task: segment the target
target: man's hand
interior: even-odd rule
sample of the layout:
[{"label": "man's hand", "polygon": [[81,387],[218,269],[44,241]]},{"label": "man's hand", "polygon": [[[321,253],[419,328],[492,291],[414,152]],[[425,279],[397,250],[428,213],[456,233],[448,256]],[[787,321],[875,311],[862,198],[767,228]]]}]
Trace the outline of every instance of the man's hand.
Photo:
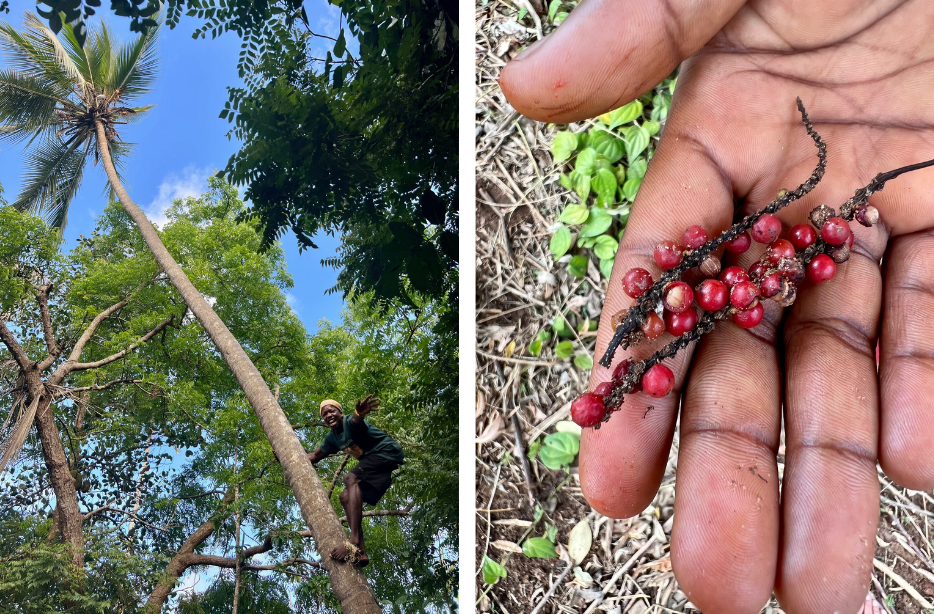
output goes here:
[{"label": "man's hand", "polygon": [[312,453],[307,454],[308,460],[313,464],[315,464],[326,458],[327,455],[323,453],[319,447],[315,449]]},{"label": "man's hand", "polygon": [[[909,489],[934,489],[934,422],[929,418],[934,396],[934,338],[928,314],[934,313],[934,171],[922,169],[893,181],[869,201],[880,211],[882,223],[870,229],[854,224],[854,254],[831,283],[804,288],[791,310],[766,300],[766,320],[750,331],[724,321],[696,347],[682,401],[678,493],[670,554],[678,582],[693,603],[709,614],[758,612],[774,588],[788,614],[857,611],[862,605],[871,573],[879,506],[877,456],[888,475]],[[603,313],[611,315],[633,304],[622,291],[621,275],[632,266],[657,271],[651,251],[660,240],[677,238],[689,225],[701,224],[712,236],[731,225],[736,197],[748,215],[773,199],[780,188],[798,186],[816,166],[816,153],[794,107],[799,95],[828,147],[829,161],[825,178],[811,194],[778,214],[786,227],[806,220],[807,212],[821,202],[836,208],[877,173],[934,158],[934,36],[934,3],[860,0],[648,1],[586,0],[549,39],[505,67],[500,84],[515,108],[535,119],[559,123],[591,117],[632,100],[658,82],[688,55],[698,52],[683,65],[662,141],[651,163],[618,252]],[[612,517],[630,517],[644,509],[656,493],[668,459],[680,393],[656,400],[634,393],[600,430],[585,429],[581,449],[581,484],[593,508]],[[776,457],[783,411],[786,431],[785,466],[781,501]],[[601,356],[612,333],[609,318],[601,318],[595,354]],[[682,386],[691,356],[687,351],[670,362]],[[760,255],[763,246],[754,246],[735,263],[747,267]],[[610,379],[611,370],[595,367],[591,384]],[[877,331],[881,332],[881,360],[877,375],[875,356]],[[641,359],[652,350],[639,345],[633,353]],[[618,351],[614,366],[627,355]]]},{"label": "man's hand", "polygon": [[354,420],[358,417],[362,420],[364,418],[371,412],[375,412],[379,410],[380,403],[379,399],[376,398],[371,394],[364,399],[356,402]]}]

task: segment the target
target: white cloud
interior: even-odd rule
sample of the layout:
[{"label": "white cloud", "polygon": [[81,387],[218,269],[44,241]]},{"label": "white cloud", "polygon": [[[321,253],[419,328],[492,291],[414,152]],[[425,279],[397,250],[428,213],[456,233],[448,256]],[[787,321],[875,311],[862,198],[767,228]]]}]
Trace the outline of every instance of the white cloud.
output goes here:
[{"label": "white cloud", "polygon": [[144,212],[153,224],[160,227],[168,221],[166,212],[175,200],[187,197],[197,197],[203,194],[207,189],[207,179],[214,172],[214,168],[197,168],[193,166],[189,166],[179,173],[169,173],[159,186],[157,196],[149,205],[144,207]]},{"label": "white cloud", "polygon": [[292,310],[296,313],[298,309],[300,302],[298,298],[293,294],[291,292],[287,292],[285,296],[287,303]]}]

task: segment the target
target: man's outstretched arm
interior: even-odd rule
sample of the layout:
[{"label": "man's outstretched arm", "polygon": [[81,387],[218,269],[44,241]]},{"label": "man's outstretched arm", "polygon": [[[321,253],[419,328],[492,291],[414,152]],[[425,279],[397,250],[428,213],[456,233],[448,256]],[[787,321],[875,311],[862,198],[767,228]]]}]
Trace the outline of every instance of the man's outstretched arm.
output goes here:
[{"label": "man's outstretched arm", "polygon": [[380,401],[371,394],[364,399],[356,402],[355,411],[350,421],[355,425],[359,425],[363,423],[365,416],[372,412],[378,411],[380,406]]},{"label": "man's outstretched arm", "polygon": [[315,464],[327,457],[328,455],[322,451],[320,447],[315,449],[312,453],[307,454],[308,460],[313,464]]}]

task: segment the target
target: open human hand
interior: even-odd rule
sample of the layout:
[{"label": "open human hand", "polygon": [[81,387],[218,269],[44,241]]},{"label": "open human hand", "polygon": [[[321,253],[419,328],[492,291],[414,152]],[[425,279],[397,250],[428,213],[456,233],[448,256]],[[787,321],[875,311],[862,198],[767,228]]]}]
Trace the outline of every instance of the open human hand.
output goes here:
[{"label": "open human hand", "polygon": [[380,402],[378,398],[375,398],[372,393],[363,399],[356,401],[355,412],[363,418],[371,412],[379,411]]},{"label": "open human hand", "polygon": [[[709,614],[758,612],[774,588],[788,614],[855,613],[863,604],[872,567],[879,510],[877,458],[890,478],[911,489],[934,489],[934,333],[929,315],[934,308],[934,170],[920,170],[896,179],[869,200],[880,212],[881,223],[869,228],[852,224],[856,239],[851,256],[830,283],[804,288],[788,311],[766,300],[763,324],[745,331],[729,321],[668,363],[677,375],[676,393],[659,400],[634,393],[600,430],[584,429],[580,471],[583,490],[595,509],[614,518],[636,515],[653,500],[665,470],[680,397],[682,407],[676,507],[670,556],[678,582],[693,603]],[[934,4],[893,0],[708,0],[587,0],[549,37],[506,66],[499,82],[513,107],[532,118],[557,123],[579,120],[616,108],[649,90],[685,59],[664,133],[640,190],[617,255],[598,332],[595,356],[601,356],[612,334],[610,316],[634,303],[622,290],[621,276],[633,266],[658,271],[651,252],[662,239],[678,239],[685,228],[698,223],[713,236],[732,224],[736,204],[748,215],[773,199],[780,188],[798,186],[816,166],[814,145],[801,126],[794,99],[800,97],[828,148],[828,172],[812,193],[777,214],[786,228],[806,221],[808,212],[821,202],[836,208],[878,173],[934,158],[934,36]],[[784,409],[785,466],[780,499],[777,458]],[[733,263],[747,268],[763,251],[755,245]],[[611,370],[596,366],[591,385],[610,379]],[[633,353],[640,359],[652,351],[641,345]],[[878,373],[874,351],[880,341]],[[613,365],[627,356],[620,350]]]}]

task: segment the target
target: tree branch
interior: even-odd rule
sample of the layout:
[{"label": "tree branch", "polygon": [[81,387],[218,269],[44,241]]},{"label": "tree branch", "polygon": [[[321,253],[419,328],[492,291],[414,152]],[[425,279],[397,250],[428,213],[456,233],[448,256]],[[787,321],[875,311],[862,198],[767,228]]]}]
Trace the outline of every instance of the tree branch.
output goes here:
[{"label": "tree branch", "polygon": [[51,283],[38,287],[37,301],[39,305],[44,336],[50,357],[56,358],[61,354],[62,349],[55,340],[54,336],[48,302],[52,287]]},{"label": "tree branch", "polygon": [[22,371],[27,371],[36,364],[30,359],[13,335],[4,322],[0,319],[0,340],[6,345],[17,364]]},{"label": "tree branch", "polygon": [[57,387],[58,389],[53,396],[57,397],[68,396],[75,393],[91,391],[97,391],[109,389],[119,384],[130,383],[143,383],[145,380],[123,379],[116,379],[105,384],[71,388]]},{"label": "tree branch", "polygon": [[134,521],[164,533],[169,529],[157,526],[147,522],[138,517],[135,513],[108,506],[102,506],[84,515],[84,521],[98,514],[106,512],[111,512],[123,514],[129,517]]},{"label": "tree branch", "polygon": [[150,340],[174,321],[175,317],[173,314],[164,320],[147,334],[141,337],[139,341],[122,350],[103,359],[96,361],[84,363],[71,363],[71,358],[66,364],[70,365],[67,370],[68,373],[79,371],[92,369],[101,367],[121,359],[142,345]]}]

